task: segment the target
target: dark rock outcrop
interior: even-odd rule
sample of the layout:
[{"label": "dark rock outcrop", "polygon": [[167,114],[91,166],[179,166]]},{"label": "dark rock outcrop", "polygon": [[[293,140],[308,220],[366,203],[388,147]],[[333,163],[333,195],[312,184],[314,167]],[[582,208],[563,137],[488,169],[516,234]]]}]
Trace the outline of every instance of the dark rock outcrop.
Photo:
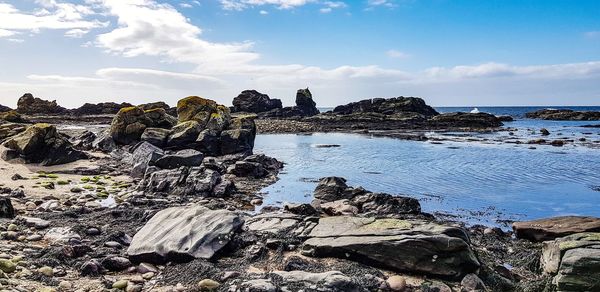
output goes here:
[{"label": "dark rock outcrop", "polygon": [[432,117],[438,115],[438,111],[427,105],[423,99],[414,97],[401,97],[384,99],[384,98],[367,99],[345,105],[341,105],[334,108],[333,113],[341,115],[344,115],[360,113],[379,113],[387,115],[407,113],[407,112],[420,114],[425,117]]},{"label": "dark rock outcrop", "polygon": [[338,257],[372,265],[376,265],[400,271],[446,277],[457,278],[477,270],[481,265],[470,247],[470,240],[466,232],[462,228],[441,225],[419,221],[414,221],[394,219],[383,219],[343,216],[321,218],[317,226],[313,228],[303,246],[301,251],[304,255],[316,257]]},{"label": "dark rock outcrop", "polygon": [[270,111],[276,109],[282,109],[282,103],[280,99],[272,99],[267,95],[259,92],[255,90],[243,90],[238,96],[233,99],[233,112],[239,112],[258,113]]},{"label": "dark rock outcrop", "polygon": [[189,207],[174,207],[162,210],[152,217],[141,230],[136,233],[127,251],[130,260],[137,262],[164,263],[168,261],[180,262],[198,258],[205,259],[210,259],[229,242],[231,235],[239,230],[243,224],[243,219],[235,213],[225,210],[213,210],[200,206],[193,206]]},{"label": "dark rock outcrop", "polygon": [[51,115],[64,114],[68,113],[68,110],[58,105],[56,101],[49,101],[34,97],[31,93],[26,93],[20,98],[17,103],[17,107],[16,111],[21,114],[32,115],[37,115],[44,114]]},{"label": "dark rock outcrop", "polygon": [[562,217],[557,217],[534,220],[530,221],[514,222],[512,226],[513,229],[517,238],[522,238],[537,242],[556,239],[555,238],[583,232],[600,232],[600,218],[580,216],[560,216]]},{"label": "dark rock outcrop", "polygon": [[13,109],[7,106],[5,106],[0,104],[0,113],[5,112],[12,111]]},{"label": "dark rock outcrop", "polygon": [[8,218],[13,219],[16,215],[15,211],[12,205],[10,198],[0,198],[0,218]]},{"label": "dark rock outcrop", "polygon": [[456,112],[454,113],[448,113],[442,114],[432,117],[429,121],[430,124],[437,127],[460,128],[492,128],[499,127],[503,125],[500,119],[493,115],[486,113],[470,113]]},{"label": "dark rock outcrop", "polygon": [[78,116],[87,115],[96,115],[111,114],[115,114],[119,112],[123,108],[132,107],[133,105],[124,102],[120,104],[112,102],[105,102],[101,103],[95,104],[90,103],[86,103],[80,107],[72,110],[71,109],[71,113]]},{"label": "dark rock outcrop", "polygon": [[0,112],[0,124],[3,121],[14,123],[26,123],[27,121],[17,112],[13,110],[9,110],[11,111],[4,112]]},{"label": "dark rock outcrop", "polygon": [[273,110],[260,114],[261,117],[276,117],[281,118],[304,117],[308,117],[313,116],[319,114],[319,111],[316,106],[316,102],[313,100],[312,95],[308,88],[304,89],[298,89],[296,96],[296,106],[282,108]]},{"label": "dark rock outcrop", "polygon": [[527,118],[535,119],[552,120],[574,120],[583,121],[600,120],[600,111],[577,111],[566,109],[544,109],[536,111],[525,114]]},{"label": "dark rock outcrop", "polygon": [[85,153],[74,149],[69,141],[57,131],[55,126],[41,123],[33,125],[27,128],[24,132],[12,137],[2,144],[6,148],[4,151],[10,154],[3,153],[3,157],[17,158],[19,157],[24,159],[26,163],[40,163],[43,165],[50,165],[63,164],[88,157]]},{"label": "dark rock outcrop", "polygon": [[164,109],[154,109],[145,111],[138,107],[127,107],[119,110],[119,112],[114,117],[109,130],[110,135],[116,143],[123,144],[128,144],[139,141],[146,128],[172,128],[176,122],[175,118],[167,114]]}]

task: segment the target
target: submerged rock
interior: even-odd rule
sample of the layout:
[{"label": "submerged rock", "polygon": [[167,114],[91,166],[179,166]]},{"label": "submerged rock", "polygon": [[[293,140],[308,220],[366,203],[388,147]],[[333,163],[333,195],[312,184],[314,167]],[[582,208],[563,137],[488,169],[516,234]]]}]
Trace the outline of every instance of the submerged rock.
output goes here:
[{"label": "submerged rock", "polygon": [[337,257],[407,272],[457,278],[478,269],[480,264],[469,245],[470,241],[466,232],[460,228],[413,220],[386,219],[341,216],[321,218],[318,224],[310,233],[302,248],[302,253],[309,256],[318,257]]},{"label": "submerged rock", "polygon": [[581,216],[560,216],[562,217],[557,217],[534,220],[530,221],[516,222],[513,223],[512,227],[517,237],[539,242],[541,241],[552,240],[556,238],[576,233],[587,232],[596,232],[600,231],[600,218]]},{"label": "submerged rock", "polygon": [[239,230],[243,223],[243,219],[235,213],[224,210],[213,210],[200,206],[193,206],[189,207],[174,207],[162,210],[152,217],[134,237],[127,251],[128,256],[133,262],[163,263],[167,261],[183,261],[197,258],[210,259],[222,248],[228,243],[232,235]]},{"label": "submerged rock", "polygon": [[15,153],[11,155],[3,153],[3,157],[21,157],[28,163],[40,163],[43,165],[52,165],[68,163],[80,159],[87,158],[86,154],[80,151],[73,149],[72,144],[63,136],[58,133],[55,126],[41,123],[30,126],[23,132],[11,138],[2,144],[7,148],[5,151],[11,151]]},{"label": "submerged rock", "polygon": [[266,112],[275,109],[282,109],[282,104],[280,99],[272,99],[267,95],[259,92],[255,90],[243,90],[238,96],[233,99],[233,112],[244,112],[255,113]]}]

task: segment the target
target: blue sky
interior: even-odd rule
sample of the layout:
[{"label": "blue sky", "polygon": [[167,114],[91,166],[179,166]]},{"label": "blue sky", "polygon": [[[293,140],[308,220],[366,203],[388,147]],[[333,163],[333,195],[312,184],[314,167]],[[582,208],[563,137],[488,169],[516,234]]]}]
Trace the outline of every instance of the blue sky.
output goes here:
[{"label": "blue sky", "polygon": [[291,105],[297,88],[310,87],[319,106],[329,106],[372,97],[419,96],[434,105],[600,105],[600,1],[575,1],[375,0],[353,1],[289,0],[42,0],[0,1],[0,103],[12,106],[25,91],[46,99],[56,99],[66,107],[75,107],[85,102],[126,101],[136,103],[164,100],[172,104],[186,95],[200,95],[227,104],[243,89],[256,89]]}]

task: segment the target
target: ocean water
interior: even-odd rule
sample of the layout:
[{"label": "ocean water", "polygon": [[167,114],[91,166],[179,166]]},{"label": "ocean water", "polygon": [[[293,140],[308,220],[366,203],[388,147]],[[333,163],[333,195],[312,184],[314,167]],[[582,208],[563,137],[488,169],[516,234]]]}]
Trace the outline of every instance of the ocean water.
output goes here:
[{"label": "ocean water", "polygon": [[[331,133],[319,133],[311,135],[277,134],[271,135],[259,135],[256,140],[255,152],[270,155],[286,163],[278,182],[264,189],[266,205],[279,205],[285,202],[310,202],[318,179],[327,176],[345,176],[350,186],[362,186],[371,191],[411,196],[420,199],[424,211],[461,216],[460,220],[473,224],[479,223],[503,227],[505,220],[520,220],[562,215],[585,215],[600,216],[600,149],[578,146],[557,147],[536,145],[536,149],[531,149],[525,144],[518,145],[503,143],[457,142],[446,141],[442,144],[373,137],[362,135]],[[600,122],[545,121],[524,119],[524,113],[537,108],[485,108],[479,107],[479,111],[497,114],[509,114],[518,120],[504,124],[514,129],[517,135],[534,138],[541,137],[536,131],[543,126],[552,132],[551,137],[585,137],[589,140],[600,141],[600,129],[580,127],[589,124],[600,124]],[[478,137],[496,138],[509,133],[505,131],[496,133],[477,133]],[[439,112],[456,111],[469,111],[474,108],[438,108]],[[325,144],[336,144],[340,147],[325,148],[317,146]],[[598,106],[589,110],[600,110]]]}]

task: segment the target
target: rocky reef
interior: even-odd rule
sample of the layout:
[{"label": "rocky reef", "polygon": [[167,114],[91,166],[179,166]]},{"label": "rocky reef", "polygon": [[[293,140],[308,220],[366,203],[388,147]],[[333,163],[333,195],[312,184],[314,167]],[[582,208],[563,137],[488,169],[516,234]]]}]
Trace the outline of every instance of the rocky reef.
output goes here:
[{"label": "rocky reef", "polygon": [[576,111],[568,109],[544,109],[536,111],[525,114],[527,118],[549,120],[563,120],[586,121],[593,121],[600,120],[600,112],[594,111]]},{"label": "rocky reef", "polygon": [[333,113],[343,115],[362,113],[378,113],[386,115],[390,115],[408,113],[416,113],[421,115],[425,118],[429,118],[439,114],[436,110],[426,104],[423,99],[414,97],[401,97],[403,96],[395,98],[378,98],[362,100],[360,101],[338,106],[333,109]]}]

